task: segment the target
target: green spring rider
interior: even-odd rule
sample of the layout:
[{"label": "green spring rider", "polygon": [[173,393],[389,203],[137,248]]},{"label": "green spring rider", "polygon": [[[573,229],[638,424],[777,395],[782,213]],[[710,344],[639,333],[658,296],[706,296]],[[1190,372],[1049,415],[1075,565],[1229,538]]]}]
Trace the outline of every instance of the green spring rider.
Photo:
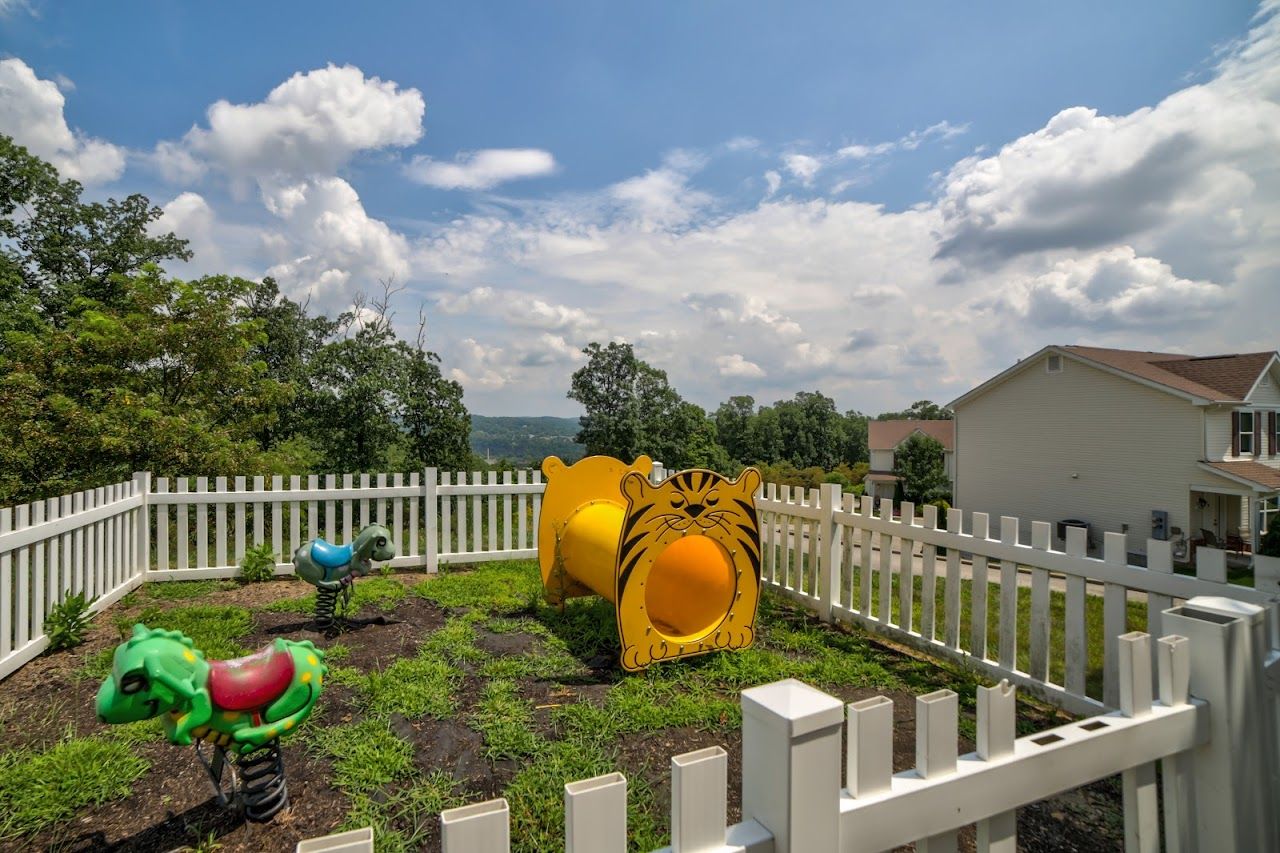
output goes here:
[{"label": "green spring rider", "polygon": [[[132,636],[115,650],[111,675],[102,683],[96,698],[96,713],[101,723],[116,724],[160,717],[169,743],[185,746],[193,745],[214,786],[220,805],[241,807],[248,821],[267,822],[289,803],[279,738],[302,724],[313,710],[328,670],[323,661],[324,653],[308,641],[292,641],[279,638],[255,654],[233,660],[211,661],[183,633],[134,625]],[[222,782],[229,752],[235,763],[227,790]],[[212,758],[206,757],[202,744],[212,746]]]}]

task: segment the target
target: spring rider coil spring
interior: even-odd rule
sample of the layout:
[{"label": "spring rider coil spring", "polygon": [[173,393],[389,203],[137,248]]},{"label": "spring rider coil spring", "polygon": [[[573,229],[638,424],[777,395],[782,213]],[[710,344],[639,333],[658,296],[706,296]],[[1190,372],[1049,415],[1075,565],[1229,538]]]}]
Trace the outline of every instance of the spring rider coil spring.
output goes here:
[{"label": "spring rider coil spring", "polygon": [[621,666],[630,671],[641,670],[656,661],[680,658],[720,650],[745,648],[753,642],[760,585],[760,542],[758,517],[753,500],[762,480],[757,469],[747,469],[734,481],[702,468],[679,472],[654,485],[647,479],[653,463],[643,455],[630,465],[609,457],[595,456],[568,466],[554,456],[544,461],[543,471],[547,479],[539,525],[539,560],[546,599],[556,605],[571,597],[595,594],[613,602],[621,646]]}]

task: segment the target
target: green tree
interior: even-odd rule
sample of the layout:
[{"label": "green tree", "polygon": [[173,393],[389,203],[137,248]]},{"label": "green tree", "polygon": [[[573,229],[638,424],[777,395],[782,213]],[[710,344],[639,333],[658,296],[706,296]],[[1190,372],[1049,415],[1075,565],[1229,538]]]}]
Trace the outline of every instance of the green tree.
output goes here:
[{"label": "green tree", "polygon": [[651,366],[636,356],[631,344],[612,342],[605,347],[593,341],[583,350],[589,361],[572,375],[568,397],[582,404],[586,413],[579,418],[580,429],[574,440],[585,446],[588,455],[606,455],[629,461],[641,454],[649,454],[668,467],[676,467],[673,460],[683,456],[683,442],[688,436],[681,432],[693,421],[680,396],[670,385],[665,372]]},{"label": "green tree", "polygon": [[753,445],[751,426],[755,416],[755,400],[750,396],[734,396],[719,406],[714,415],[714,420],[719,443],[731,460],[741,463],[760,461],[759,453]]},{"label": "green tree", "polygon": [[[421,313],[417,338],[413,347],[401,341],[397,348],[403,361],[398,417],[405,434],[406,463],[416,468],[431,466],[447,469],[460,469],[468,464],[472,456],[470,448],[470,418],[463,402],[463,388],[458,382],[444,379],[439,367],[440,357],[435,353],[427,350],[425,344],[425,318]],[[509,469],[500,465],[494,469],[500,471]]]},{"label": "green tree", "polygon": [[945,448],[936,438],[916,432],[899,445],[894,454],[895,467],[894,472],[901,480],[903,499],[920,504],[941,499],[950,500],[950,487],[945,468]]},{"label": "green tree", "polygon": [[863,462],[869,462],[869,450],[868,417],[854,409],[845,413],[843,421],[844,442],[842,460],[846,463],[851,465]]},{"label": "green tree", "polygon": [[818,467],[828,470],[833,468],[843,459],[845,438],[842,418],[837,411],[834,401],[819,392],[798,392],[792,400],[777,402],[774,407],[778,414],[783,457],[799,468]]},{"label": "green tree", "polygon": [[876,416],[876,420],[950,420],[954,418],[954,412],[928,400],[923,400],[913,403],[908,409],[898,412],[886,412]]}]

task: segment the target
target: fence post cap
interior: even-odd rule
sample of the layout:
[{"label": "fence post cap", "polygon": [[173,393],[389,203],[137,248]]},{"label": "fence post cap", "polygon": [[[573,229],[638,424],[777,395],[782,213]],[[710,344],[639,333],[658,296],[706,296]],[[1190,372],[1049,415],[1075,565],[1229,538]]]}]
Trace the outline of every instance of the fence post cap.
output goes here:
[{"label": "fence post cap", "polygon": [[796,679],[787,679],[742,691],[741,698],[743,713],[785,730],[789,737],[802,736],[821,729],[842,724],[844,715],[844,703],[838,698],[831,696]]},{"label": "fence post cap", "polygon": [[1225,617],[1245,619],[1253,625],[1264,618],[1265,610],[1261,606],[1220,596],[1196,596],[1186,601],[1183,607],[1187,609],[1202,611]]}]

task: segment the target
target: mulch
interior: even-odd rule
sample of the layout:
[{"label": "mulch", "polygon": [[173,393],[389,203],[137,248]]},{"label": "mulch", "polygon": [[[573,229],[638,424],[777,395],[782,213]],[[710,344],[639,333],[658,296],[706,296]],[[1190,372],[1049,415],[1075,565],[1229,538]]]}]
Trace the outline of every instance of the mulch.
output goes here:
[{"label": "mulch", "polygon": [[[137,748],[151,764],[127,799],[82,808],[70,822],[36,835],[0,843],[0,850],[112,851],[159,853],[192,847],[213,838],[223,853],[288,853],[301,840],[334,832],[350,808],[347,795],[331,786],[331,763],[286,740],[282,746],[292,806],[267,824],[249,824],[216,803],[211,786],[191,750],[156,741]],[[311,588],[303,582],[291,579],[216,591],[197,600],[139,600],[128,607],[116,606],[96,621],[85,646],[40,657],[0,684],[0,751],[53,744],[68,728],[81,737],[103,731],[92,710],[98,683],[75,675],[85,656],[120,642],[114,621],[149,606],[240,605],[253,609],[254,628],[243,644],[254,649],[278,636],[313,640],[321,649],[340,641],[350,653],[339,665],[373,671],[415,652],[424,639],[444,624],[450,612],[411,594],[387,614],[367,607],[339,637],[318,633],[304,615],[256,610],[272,600],[302,596]],[[1019,850],[1033,851],[1102,851],[1123,849],[1123,826],[1117,824],[1119,792],[1118,780],[1105,780],[1018,811]],[[393,731],[412,745],[415,763],[424,773],[442,770],[452,775],[471,802],[498,796],[520,768],[516,762],[486,760],[480,736],[465,725],[465,710],[448,720],[392,718]],[[728,754],[728,822],[741,821],[741,735],[736,729],[714,733],[685,727],[622,737],[616,745],[617,766],[628,778],[645,780],[662,804],[670,801],[670,757],[706,747],[721,746]],[[535,705],[535,727],[549,733],[551,706],[580,701],[602,703],[618,672],[598,670],[594,677],[569,685],[521,679],[521,695]],[[910,770],[915,764],[915,695],[851,687],[833,692],[845,702],[887,694],[894,702],[894,771]],[[306,725],[333,725],[359,718],[350,689],[330,683],[318,712]],[[536,638],[525,633],[494,634],[480,629],[477,645],[495,655],[518,655],[536,647]],[[484,681],[470,672],[459,690],[458,707],[466,710],[478,698]],[[960,850],[974,850],[974,829],[962,831]],[[439,850],[439,835],[431,829],[424,850]],[[1061,724],[1061,718],[1047,711],[1044,726]],[[420,575],[395,575],[411,586]],[[961,753],[974,749],[973,743],[961,743]]]}]

